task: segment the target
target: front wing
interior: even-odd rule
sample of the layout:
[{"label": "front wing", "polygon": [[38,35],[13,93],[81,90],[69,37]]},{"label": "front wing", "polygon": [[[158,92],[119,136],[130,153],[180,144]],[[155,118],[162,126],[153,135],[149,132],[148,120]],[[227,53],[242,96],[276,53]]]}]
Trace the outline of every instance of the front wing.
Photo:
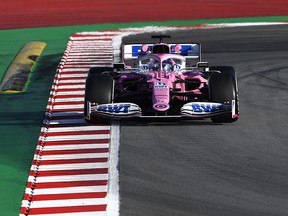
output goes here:
[{"label": "front wing", "polygon": [[114,120],[142,118],[169,118],[198,119],[211,118],[209,117],[225,114],[231,114],[233,118],[237,118],[235,111],[235,99],[228,104],[208,102],[190,102],[183,105],[180,111],[179,115],[163,115],[157,115],[155,112],[155,115],[151,116],[142,115],[142,111],[140,107],[136,104],[132,103],[122,103],[100,104],[95,104],[88,101],[87,104],[87,115],[86,117],[89,121],[91,118],[91,116],[99,116],[104,117],[108,119]]}]

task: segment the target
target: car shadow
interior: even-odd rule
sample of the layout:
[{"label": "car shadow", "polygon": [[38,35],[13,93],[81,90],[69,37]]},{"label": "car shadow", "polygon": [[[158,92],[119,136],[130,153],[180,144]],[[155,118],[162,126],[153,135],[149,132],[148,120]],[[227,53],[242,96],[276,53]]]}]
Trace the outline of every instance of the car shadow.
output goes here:
[{"label": "car shadow", "polygon": [[131,120],[117,121],[113,121],[112,124],[119,124],[122,126],[147,126],[151,125],[156,126],[177,126],[194,125],[198,126],[217,125],[222,125],[222,123],[213,123],[210,119],[208,120],[165,120],[161,119],[157,120],[149,120],[141,119],[139,120]]}]

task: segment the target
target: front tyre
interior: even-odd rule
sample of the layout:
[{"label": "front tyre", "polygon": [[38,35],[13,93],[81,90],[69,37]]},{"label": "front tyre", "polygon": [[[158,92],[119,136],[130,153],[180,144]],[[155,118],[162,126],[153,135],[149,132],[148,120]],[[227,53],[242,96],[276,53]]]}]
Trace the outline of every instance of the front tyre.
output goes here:
[{"label": "front tyre", "polygon": [[208,69],[212,70],[216,70],[222,72],[220,73],[213,73],[209,78],[209,93],[210,101],[212,102],[223,103],[228,104],[229,102],[232,106],[232,100],[235,100],[235,115],[236,116],[232,117],[232,113],[224,114],[211,117],[211,120],[215,123],[231,123],[237,121],[239,113],[239,104],[238,93],[237,80],[236,73],[234,68],[230,66],[215,66]]},{"label": "front tyre", "polygon": [[92,103],[98,104],[102,104],[111,103],[113,99],[113,95],[114,83],[113,77],[108,74],[92,74],[94,75],[89,75],[86,80],[85,92],[84,109],[84,116],[86,120],[87,121],[93,123],[108,123],[109,121],[103,117],[91,114],[90,119],[90,120],[87,119],[88,115],[87,107],[87,103],[88,101]]}]

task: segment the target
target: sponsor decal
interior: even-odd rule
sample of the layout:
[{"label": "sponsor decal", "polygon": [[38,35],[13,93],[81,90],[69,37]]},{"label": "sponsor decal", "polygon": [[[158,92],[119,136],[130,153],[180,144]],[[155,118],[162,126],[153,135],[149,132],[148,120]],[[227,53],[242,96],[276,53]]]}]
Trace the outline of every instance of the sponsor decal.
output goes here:
[{"label": "sponsor decal", "polygon": [[156,107],[154,108],[163,109],[164,109],[168,106],[165,104],[158,104],[154,106]]},{"label": "sponsor decal", "polygon": [[113,103],[109,104],[102,104],[92,107],[92,113],[106,116],[111,117],[123,118],[139,116],[141,115],[141,109],[137,104],[129,103]]},{"label": "sponsor decal", "polygon": [[231,106],[230,104],[226,104],[209,102],[192,102],[185,104],[181,109],[181,114],[184,115],[188,115],[197,116],[197,115],[201,116],[210,115],[214,115],[231,111]]},{"label": "sponsor decal", "polygon": [[202,113],[211,112],[224,109],[224,105],[223,104],[207,103],[194,103],[190,104],[192,105],[192,111],[199,113]]},{"label": "sponsor decal", "polygon": [[[144,54],[146,54],[150,51],[151,51],[154,44],[145,44],[148,46],[148,50],[147,52],[143,52],[142,49],[143,44],[126,44],[124,47],[124,58],[136,58]],[[178,53],[182,55],[183,56],[189,56],[197,58],[199,57],[200,49],[200,45],[198,44],[179,44],[181,45],[181,49],[180,52],[176,52],[174,48],[175,48],[176,44],[168,44],[171,50],[171,53]]]},{"label": "sponsor decal", "polygon": [[129,109],[131,105],[129,104],[110,104],[106,105],[100,105],[95,109],[98,111],[104,112],[117,113],[128,113]]},{"label": "sponsor decal", "polygon": [[154,86],[154,88],[159,89],[167,89],[167,84],[163,82],[156,82]]}]

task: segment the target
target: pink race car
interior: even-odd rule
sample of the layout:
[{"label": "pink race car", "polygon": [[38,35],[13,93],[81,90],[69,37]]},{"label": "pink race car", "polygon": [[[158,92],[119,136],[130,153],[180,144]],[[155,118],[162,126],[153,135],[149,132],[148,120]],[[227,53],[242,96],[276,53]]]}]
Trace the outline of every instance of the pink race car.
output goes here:
[{"label": "pink race car", "polygon": [[105,67],[95,67],[90,69],[88,75],[86,82],[84,114],[86,120],[93,123],[102,122],[106,122],[112,119],[161,118],[182,119],[200,119],[209,118],[216,123],[229,123],[234,122],[238,119],[239,113],[239,105],[236,73],[233,67],[229,66],[217,66],[209,67],[207,62],[201,62],[201,48],[200,44],[168,44],[163,42],[163,38],[169,38],[169,35],[152,35],[152,38],[157,38],[161,40],[157,43],[153,44],[126,44],[122,45],[122,55],[123,63],[115,64],[113,68]]}]

